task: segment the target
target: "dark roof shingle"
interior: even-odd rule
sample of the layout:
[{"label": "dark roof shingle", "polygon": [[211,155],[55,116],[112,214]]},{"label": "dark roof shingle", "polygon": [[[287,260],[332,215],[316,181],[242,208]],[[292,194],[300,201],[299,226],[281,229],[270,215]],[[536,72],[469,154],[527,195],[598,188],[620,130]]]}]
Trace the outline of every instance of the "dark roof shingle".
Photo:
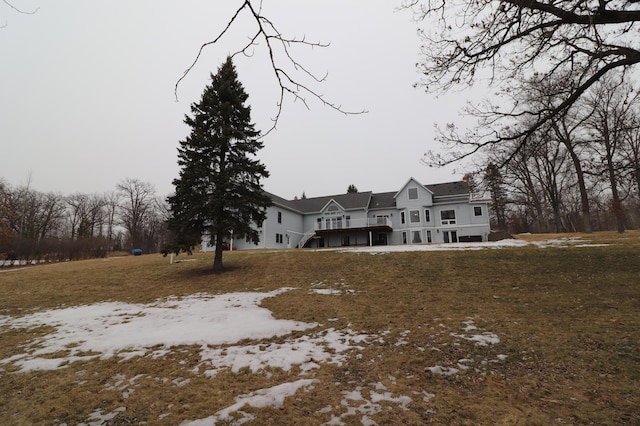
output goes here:
[{"label": "dark roof shingle", "polygon": [[368,191],[366,192],[362,192],[319,197],[301,199],[289,201],[290,204],[297,210],[306,213],[318,212],[329,203],[332,199],[346,210],[365,209],[368,207],[372,192]]},{"label": "dark roof shingle", "polygon": [[[328,196],[287,200],[269,192],[266,193],[272,198],[274,204],[295,211],[305,214],[320,212],[332,199],[346,210],[367,209],[376,209],[393,208],[396,206],[395,199],[396,192],[373,193],[370,191],[362,192],[342,194]],[[469,195],[469,188],[467,183],[463,181],[428,185],[423,185],[428,189],[437,197],[464,196]]]}]

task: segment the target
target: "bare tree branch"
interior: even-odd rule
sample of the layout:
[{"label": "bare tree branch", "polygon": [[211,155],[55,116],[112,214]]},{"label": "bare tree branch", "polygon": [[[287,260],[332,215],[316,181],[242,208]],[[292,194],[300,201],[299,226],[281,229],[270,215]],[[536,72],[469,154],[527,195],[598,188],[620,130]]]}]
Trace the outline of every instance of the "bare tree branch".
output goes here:
[{"label": "bare tree branch", "polygon": [[[503,143],[519,142],[524,148],[531,137],[551,120],[567,112],[596,83],[614,71],[627,72],[640,62],[640,47],[635,36],[640,25],[640,0],[606,1],[558,0],[547,2],[532,0],[409,0],[403,6],[414,10],[417,22],[425,22],[425,28],[421,33],[424,43],[422,48],[423,59],[418,66],[424,77],[420,83],[427,91],[445,92],[456,86],[470,86],[479,79],[480,71],[489,71],[488,82],[514,101],[506,111],[491,106],[483,111],[477,109],[471,113],[480,119],[479,125],[489,126],[492,131],[476,131],[463,135],[441,131],[441,140],[458,148],[444,155],[425,157],[427,163],[434,165],[447,165],[469,157],[478,152]],[[520,104],[510,94],[519,90],[517,86],[524,75],[541,80],[565,81],[563,85],[558,85],[552,104],[526,105]],[[514,126],[516,118],[519,124]]]},{"label": "bare tree branch", "polygon": [[[281,33],[273,22],[262,14],[262,2],[257,10],[250,0],[244,0],[227,23],[224,29],[212,40],[201,45],[194,61],[177,81],[174,92],[177,100],[177,93],[179,84],[191,71],[198,62],[205,48],[219,42],[237,20],[242,12],[249,13],[257,28],[255,34],[250,38],[248,43],[230,56],[234,57],[240,54],[250,58],[254,53],[250,52],[261,42],[265,44],[272,70],[280,90],[276,114],[272,119],[273,125],[264,135],[274,130],[282,113],[285,95],[290,94],[295,101],[301,101],[305,107],[309,108],[307,97],[314,98],[326,106],[345,115],[362,114],[367,110],[353,111],[346,110],[340,105],[327,100],[324,96],[283,68],[284,63],[290,65],[294,71],[310,78],[314,83],[323,83],[328,75],[319,76],[310,71],[307,67],[296,60],[290,49],[294,45],[301,45],[313,48],[317,47],[326,48],[329,44],[308,41],[304,38],[287,38]],[[284,61],[279,57],[284,56]]]},{"label": "bare tree branch", "polygon": [[32,11],[24,11],[18,8],[12,4],[12,3],[7,0],[2,0],[4,4],[5,4],[15,11],[22,14],[35,14],[39,9],[39,7],[35,9]]}]

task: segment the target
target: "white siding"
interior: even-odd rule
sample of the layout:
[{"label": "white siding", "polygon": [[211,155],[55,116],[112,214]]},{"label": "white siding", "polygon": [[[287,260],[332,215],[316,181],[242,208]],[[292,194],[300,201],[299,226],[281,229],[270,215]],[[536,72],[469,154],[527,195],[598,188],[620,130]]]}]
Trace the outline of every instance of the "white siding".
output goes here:
[{"label": "white siding", "polygon": [[[294,248],[304,238],[318,229],[318,220],[322,221],[320,229],[325,230],[333,226],[346,229],[336,232],[323,233],[323,240],[315,239],[310,241],[312,247],[318,247],[322,241],[324,247],[336,247],[344,245],[363,245],[378,241],[381,233],[389,245],[404,244],[403,232],[408,244],[418,243],[423,244],[445,242],[445,235],[449,237],[450,243],[455,232],[456,240],[466,237],[480,238],[484,241],[488,241],[489,227],[488,202],[479,201],[469,202],[468,196],[461,194],[436,198],[435,205],[433,193],[414,179],[410,179],[395,195],[395,208],[367,210],[363,209],[346,210],[333,201],[327,204],[321,212],[304,214],[276,205],[267,208],[267,217],[260,230],[260,244],[247,243],[244,239],[233,241],[234,249],[275,248]],[[390,220],[393,231],[386,232],[362,230],[356,231],[347,229],[366,225],[368,218],[373,224],[380,215]],[[452,209],[455,213],[455,220],[451,219],[443,222],[440,212]],[[419,220],[412,222],[412,211]],[[481,214],[476,216],[474,208],[479,208]],[[429,221],[426,217],[425,211],[429,211]],[[432,241],[427,241],[430,233]],[[403,214],[405,219],[402,224]]]}]

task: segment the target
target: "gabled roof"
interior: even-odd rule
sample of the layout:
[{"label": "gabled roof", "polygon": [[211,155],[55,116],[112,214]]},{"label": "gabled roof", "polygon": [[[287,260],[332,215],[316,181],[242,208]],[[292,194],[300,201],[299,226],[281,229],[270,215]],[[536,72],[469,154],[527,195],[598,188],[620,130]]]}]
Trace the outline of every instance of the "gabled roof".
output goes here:
[{"label": "gabled roof", "polygon": [[396,192],[387,192],[383,193],[378,193],[372,194],[371,201],[369,207],[371,209],[375,209],[394,208],[396,205],[395,200],[395,196]]},{"label": "gabled roof", "polygon": [[430,192],[432,192],[428,187],[423,185],[414,178],[412,176],[396,193],[395,191],[394,198],[396,198],[412,181],[420,187],[425,189]]},{"label": "gabled roof", "polygon": [[460,181],[456,182],[444,183],[439,184],[425,185],[425,187],[431,191],[436,197],[459,196],[468,196],[470,191],[469,186],[465,181]]},{"label": "gabled roof", "polygon": [[266,194],[271,198],[274,205],[282,207],[291,210],[295,211],[299,213],[303,213],[302,211],[298,210],[296,206],[294,204],[293,206],[293,201],[290,201],[269,192],[265,191]]},{"label": "gabled roof", "polygon": [[373,193],[371,191],[352,193],[310,198],[305,198],[293,200],[287,200],[271,193],[265,191],[271,198],[274,205],[303,214],[319,213],[325,209],[329,203],[334,202],[346,211],[352,210],[369,209],[375,209],[396,208],[396,197],[410,182],[414,182],[426,190],[432,193],[434,198],[440,198],[469,197],[469,188],[467,183],[463,181],[428,185],[423,185],[413,178],[410,178],[400,190],[395,192]]},{"label": "gabled roof", "polygon": [[346,210],[351,210],[364,209],[368,208],[370,199],[372,194],[371,191],[364,192],[352,193],[328,196],[311,198],[307,198],[289,201],[290,205],[295,209],[304,213],[316,213],[322,211],[332,200],[334,201]]}]

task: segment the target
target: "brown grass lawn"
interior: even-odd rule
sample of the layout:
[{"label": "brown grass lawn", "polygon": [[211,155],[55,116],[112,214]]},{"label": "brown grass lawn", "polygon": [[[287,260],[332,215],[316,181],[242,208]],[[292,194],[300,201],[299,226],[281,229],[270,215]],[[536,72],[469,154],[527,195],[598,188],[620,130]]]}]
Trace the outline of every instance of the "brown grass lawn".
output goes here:
[{"label": "brown grass lawn", "polygon": [[[112,301],[146,304],[170,296],[293,289],[261,303],[277,318],[320,323],[319,329],[346,329],[372,336],[360,349],[350,351],[342,364],[323,364],[303,377],[318,381],[286,399],[281,406],[241,409],[255,417],[248,425],[318,425],[332,421],[332,414],[344,424],[463,425],[640,424],[640,232],[606,233],[579,235],[580,243],[541,248],[533,246],[472,251],[432,251],[377,254],[303,250],[225,252],[225,273],[211,274],[212,255],[179,256],[183,262],[170,265],[168,259],[157,255],[92,260],[0,271],[0,316],[15,318],[52,309]],[[199,346],[172,347],[163,357],[144,356],[73,362],[58,370],[22,372],[11,362],[0,362],[0,425],[58,424],[174,424],[208,417],[231,405],[241,395],[301,379],[300,371],[269,368],[263,371],[223,371],[213,378],[202,374]],[[0,326],[0,361],[24,352],[25,345],[52,332],[53,326],[15,328]],[[498,337],[500,341],[483,347],[468,339],[472,325],[475,333]],[[392,398],[409,397],[411,402],[375,401],[375,394],[385,392]],[[323,295],[308,291],[320,287],[346,291],[339,295]],[[364,415],[365,403],[378,404],[379,410]],[[91,416],[95,413],[112,414],[101,421]],[[356,391],[364,400],[348,399]],[[539,236],[521,237],[540,241]]]}]

